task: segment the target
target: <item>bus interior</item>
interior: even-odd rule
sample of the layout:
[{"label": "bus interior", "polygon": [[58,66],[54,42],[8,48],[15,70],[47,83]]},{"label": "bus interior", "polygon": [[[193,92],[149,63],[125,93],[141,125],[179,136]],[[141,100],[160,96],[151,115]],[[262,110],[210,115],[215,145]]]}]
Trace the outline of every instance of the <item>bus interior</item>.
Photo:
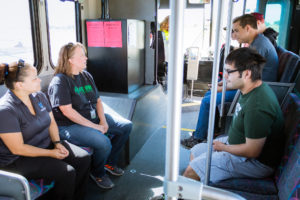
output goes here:
[{"label": "bus interior", "polygon": [[[101,190],[92,180],[88,181],[86,200],[127,200],[184,199],[300,199],[300,141],[299,137],[300,105],[295,99],[300,99],[300,22],[300,0],[227,0],[221,1],[205,0],[43,0],[2,0],[0,8],[0,63],[8,63],[22,59],[36,67],[42,82],[42,91],[46,92],[55,70],[60,47],[70,42],[80,42],[87,48],[87,71],[91,73],[100,92],[106,113],[112,113],[132,121],[133,127],[130,137],[120,157],[119,165],[124,168],[125,174],[121,177],[111,177],[116,186],[110,190]],[[221,45],[227,43],[230,36],[232,19],[243,14],[257,12],[264,14],[266,26],[271,27],[279,33],[277,40],[280,75],[278,82],[268,83],[275,92],[285,116],[286,134],[294,136],[289,143],[289,152],[274,176],[261,180],[236,179],[223,181],[219,184],[202,183],[183,179],[182,175],[189,162],[190,151],[179,145],[180,138],[188,138],[195,129],[202,98],[209,89],[208,85],[217,83],[219,57]],[[49,189],[41,184],[41,180],[27,180],[23,177],[0,170],[0,199],[37,199]],[[208,132],[213,133],[214,129],[218,129],[224,134],[228,130],[235,107],[235,103],[225,104],[221,107],[213,104],[215,111],[209,115],[213,123]],[[159,25],[169,16],[170,35],[168,39],[162,37]],[[4,95],[7,89],[3,84],[0,88],[0,96]],[[233,46],[239,47],[238,41],[228,41]],[[207,143],[211,143],[213,137],[210,133]],[[237,102],[237,95],[233,102]]]}]

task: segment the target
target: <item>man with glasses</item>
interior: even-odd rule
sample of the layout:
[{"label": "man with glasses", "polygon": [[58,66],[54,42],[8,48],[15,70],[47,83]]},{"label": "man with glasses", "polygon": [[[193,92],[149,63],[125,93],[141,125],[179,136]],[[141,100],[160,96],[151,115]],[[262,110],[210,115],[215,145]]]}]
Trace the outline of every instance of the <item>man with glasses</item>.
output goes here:
[{"label": "man with glasses", "polygon": [[[228,132],[228,136],[224,136],[213,141],[213,150],[211,164],[211,172],[210,181],[214,183],[223,180],[234,178],[244,178],[248,177],[257,178],[263,178],[272,174],[279,163],[282,153],[283,141],[284,141],[282,132],[283,126],[283,116],[277,99],[273,91],[267,84],[262,82],[262,71],[265,59],[253,49],[249,48],[240,48],[230,53],[226,59],[226,69],[225,77],[228,88],[235,89],[239,89],[241,93],[234,115],[233,120]],[[195,146],[191,149],[191,161],[184,173],[184,176],[197,180],[203,180],[205,175],[207,143],[202,143]]]},{"label": "man with glasses", "polygon": [[[262,34],[259,33],[257,26],[257,21],[254,16],[249,14],[245,14],[233,20],[233,30],[232,37],[236,39],[240,43],[245,43],[249,44],[249,48],[255,49],[258,53],[266,59],[266,62],[263,68],[262,75],[262,81],[277,81],[278,61],[278,57],[275,49],[271,42]],[[207,135],[209,115],[210,103],[210,98],[212,92],[208,91],[203,98],[201,103],[196,130],[193,132],[192,136],[186,139],[181,140],[182,145],[187,148],[191,148],[195,145],[204,141],[206,141]],[[227,90],[225,96],[225,102],[232,102],[234,97],[236,93],[236,90],[230,90],[227,86]],[[217,105],[221,103],[222,92],[222,81],[218,85],[217,101]]]}]

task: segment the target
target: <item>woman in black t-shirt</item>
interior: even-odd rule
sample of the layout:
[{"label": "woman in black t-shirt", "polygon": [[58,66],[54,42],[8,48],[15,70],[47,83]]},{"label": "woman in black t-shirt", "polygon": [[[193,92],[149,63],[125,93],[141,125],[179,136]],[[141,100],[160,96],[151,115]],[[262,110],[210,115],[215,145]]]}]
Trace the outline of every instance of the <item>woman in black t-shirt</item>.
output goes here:
[{"label": "woman in black t-shirt", "polygon": [[103,109],[103,105],[93,79],[90,73],[85,71],[87,59],[83,45],[79,43],[69,43],[61,48],[55,74],[48,88],[48,94],[53,110],[54,115],[59,127],[60,137],[67,140],[72,143],[77,145],[90,147],[94,149],[92,158],[91,177],[100,188],[107,189],[111,189],[114,185],[106,173],[106,171],[115,176],[121,176],[124,172],[121,168],[117,167],[117,163],[119,155],[127,140],[131,131],[132,125],[130,121],[118,116],[105,114]]},{"label": "woman in black t-shirt", "polygon": [[0,169],[21,174],[28,179],[38,179],[42,178],[50,181],[54,181],[54,188],[48,192],[45,198],[56,199],[84,199],[85,191],[85,186],[88,179],[89,171],[90,157],[87,152],[72,144],[60,140],[57,126],[48,101],[46,97],[40,90],[40,85],[41,81],[38,77],[36,68],[26,63],[22,60],[9,64],[0,64],[0,82],[5,84],[9,90],[6,93],[0,100]]}]

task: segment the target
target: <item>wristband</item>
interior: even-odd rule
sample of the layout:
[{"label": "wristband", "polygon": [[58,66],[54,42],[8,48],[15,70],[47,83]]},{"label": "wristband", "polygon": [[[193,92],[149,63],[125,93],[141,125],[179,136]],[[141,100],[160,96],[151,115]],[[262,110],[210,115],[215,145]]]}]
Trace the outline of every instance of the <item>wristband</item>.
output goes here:
[{"label": "wristband", "polygon": [[60,140],[58,141],[53,141],[53,144],[59,144],[60,143],[61,145],[62,141]]}]

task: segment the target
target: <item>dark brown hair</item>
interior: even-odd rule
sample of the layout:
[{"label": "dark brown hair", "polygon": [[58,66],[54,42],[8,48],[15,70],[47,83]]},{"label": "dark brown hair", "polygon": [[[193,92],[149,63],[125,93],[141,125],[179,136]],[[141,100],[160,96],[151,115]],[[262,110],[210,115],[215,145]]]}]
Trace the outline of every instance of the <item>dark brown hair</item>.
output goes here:
[{"label": "dark brown hair", "polygon": [[262,70],[264,65],[266,61],[264,57],[263,57],[255,50],[250,48],[244,47],[245,48],[240,48],[230,52],[225,61],[225,63],[230,65],[234,64],[234,66],[240,73],[240,74],[245,70],[250,70],[251,72],[251,79],[253,82],[257,80],[261,80],[262,76]]},{"label": "dark brown hair", "polygon": [[255,17],[253,15],[249,14],[246,14],[235,18],[233,21],[233,23],[235,23],[239,22],[239,24],[243,29],[246,25],[250,25],[252,28],[257,29],[257,21]]},{"label": "dark brown hair", "polygon": [[14,83],[16,82],[20,82],[24,81],[24,77],[28,76],[27,75],[27,71],[31,66],[30,64],[26,63],[22,60],[17,61],[19,62],[15,62],[8,64],[4,63],[0,64],[0,85],[5,84],[7,88],[11,89],[12,91],[14,88]]}]

